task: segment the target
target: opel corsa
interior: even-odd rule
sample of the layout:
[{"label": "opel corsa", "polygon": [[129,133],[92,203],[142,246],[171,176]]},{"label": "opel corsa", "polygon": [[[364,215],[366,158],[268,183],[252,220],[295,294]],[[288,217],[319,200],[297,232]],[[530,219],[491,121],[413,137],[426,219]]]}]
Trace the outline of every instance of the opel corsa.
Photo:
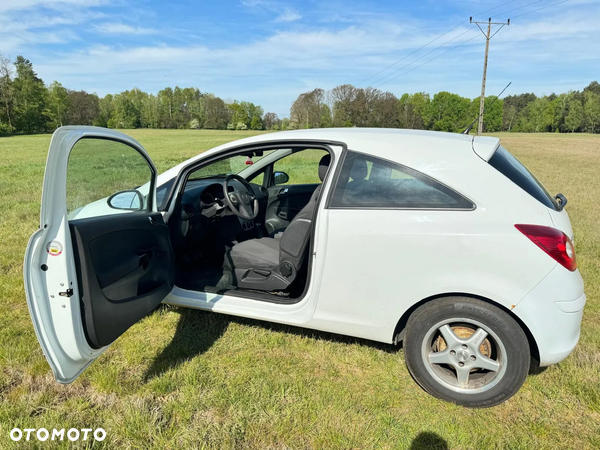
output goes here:
[{"label": "opel corsa", "polygon": [[317,129],[266,134],[222,145],[186,161],[160,175],[140,143],[117,131],[92,127],[63,127],[54,132],[49,151],[43,187],[40,228],[31,238],[25,255],[24,276],[27,300],[37,337],[58,382],[71,383],[126,330],[163,303],[326,331],[403,346],[407,368],[420,386],[435,397],[470,407],[494,406],[513,396],[523,384],[532,364],[547,366],[563,360],[578,342],[585,299],[582,280],[576,265],[571,224],[565,208],[566,197],[549,194],[538,180],[494,138],[421,131],[377,129]]}]

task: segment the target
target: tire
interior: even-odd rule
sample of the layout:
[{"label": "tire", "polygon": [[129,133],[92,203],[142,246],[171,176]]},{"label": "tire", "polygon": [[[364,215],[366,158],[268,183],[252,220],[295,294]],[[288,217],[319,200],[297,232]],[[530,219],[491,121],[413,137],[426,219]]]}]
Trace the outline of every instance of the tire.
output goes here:
[{"label": "tire", "polygon": [[527,337],[518,323],[503,310],[481,300],[465,297],[447,297],[431,301],[421,306],[412,313],[407,323],[403,346],[406,364],[415,381],[427,392],[435,397],[467,407],[478,408],[495,406],[512,397],[524,383],[530,367],[530,351]]}]

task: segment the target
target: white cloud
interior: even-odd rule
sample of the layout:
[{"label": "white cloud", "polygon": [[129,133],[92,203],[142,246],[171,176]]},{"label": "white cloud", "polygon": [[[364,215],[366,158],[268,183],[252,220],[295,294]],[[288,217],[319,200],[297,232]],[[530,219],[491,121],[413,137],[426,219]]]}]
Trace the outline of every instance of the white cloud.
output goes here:
[{"label": "white cloud", "polygon": [[133,26],[121,23],[104,23],[94,26],[98,31],[103,34],[126,35],[143,35],[154,34],[158,31],[154,29],[136,26]]},{"label": "white cloud", "polygon": [[290,8],[286,8],[283,13],[280,14],[275,20],[275,22],[293,22],[301,19],[302,15],[298,13],[299,12],[295,10]]},{"label": "white cloud", "polygon": [[[261,36],[238,43],[216,39],[203,40],[186,34],[186,40],[175,40],[172,29],[156,35],[153,40],[165,39],[167,43],[140,46],[106,45],[103,38],[77,50],[55,48],[50,52],[25,50],[23,54],[33,60],[36,70],[45,81],[58,80],[71,89],[95,89],[101,95],[118,92],[136,86],[151,93],[167,86],[194,86],[221,96],[252,101],[278,113],[287,110],[298,94],[319,87],[328,89],[343,83],[357,84],[437,37],[453,24],[438,25],[411,18],[383,17],[379,15],[364,15],[348,24],[331,15],[338,22],[325,24],[313,21],[310,26],[289,30],[272,24],[272,18],[290,12],[288,22],[294,19],[295,10],[275,5],[269,0],[244,0],[244,5],[267,17]],[[566,13],[561,9],[548,8],[543,15],[530,15],[516,20],[494,37],[490,50],[488,92],[497,93],[512,79],[511,93],[531,91],[538,93],[583,88],[600,70],[600,60],[594,57],[593,42],[600,40],[600,30],[593,23],[599,9],[591,4],[585,8],[581,5]],[[447,90],[474,98],[480,88],[484,41],[482,35],[432,61],[427,61],[480,32],[474,27],[472,31],[407,67],[412,72],[400,71],[389,78],[399,76],[380,87],[400,95],[404,92]],[[45,39],[75,39],[77,36],[62,35],[66,28],[57,22],[54,28],[32,31],[31,24],[23,31],[3,35],[0,27],[0,51],[7,44],[21,52],[24,45]],[[97,29],[108,34],[149,34],[155,30],[123,24],[116,14],[101,21]],[[468,21],[436,42],[365,83],[367,85],[413,61],[429,51],[469,29]],[[307,18],[311,13],[303,8],[302,12]],[[67,20],[71,14],[64,14],[62,20]],[[56,35],[42,35],[49,30]],[[173,42],[190,42],[178,46]]]}]

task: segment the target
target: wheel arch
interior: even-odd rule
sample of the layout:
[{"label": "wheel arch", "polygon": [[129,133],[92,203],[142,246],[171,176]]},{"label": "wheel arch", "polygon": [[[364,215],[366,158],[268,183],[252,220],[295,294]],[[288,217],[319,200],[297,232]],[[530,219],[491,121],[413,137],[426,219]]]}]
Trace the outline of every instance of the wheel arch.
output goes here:
[{"label": "wheel arch", "polygon": [[466,297],[480,300],[497,307],[505,312],[518,323],[525,334],[527,338],[529,345],[531,357],[535,360],[536,363],[540,361],[540,355],[537,343],[533,335],[525,323],[512,311],[501,304],[488,298],[474,294],[459,292],[451,292],[447,293],[437,294],[423,299],[413,305],[405,311],[397,323],[392,336],[393,343],[396,344],[402,341],[404,337],[405,328],[408,321],[413,312],[421,306],[427,303],[441,298],[452,297]]}]

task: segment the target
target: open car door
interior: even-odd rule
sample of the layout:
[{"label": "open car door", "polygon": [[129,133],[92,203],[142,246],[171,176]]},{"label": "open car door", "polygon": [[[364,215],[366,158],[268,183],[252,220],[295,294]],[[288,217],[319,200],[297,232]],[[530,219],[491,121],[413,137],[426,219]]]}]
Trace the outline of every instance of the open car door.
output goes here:
[{"label": "open car door", "polygon": [[58,129],[52,137],[45,172],[42,197],[40,229],[31,236],[25,255],[24,270],[25,290],[29,309],[38,340],[57,380],[62,383],[71,383],[115,340],[131,326],[156,308],[172,289],[174,278],[174,259],[169,237],[169,231],[156,207],[156,169],[142,146],[135,140],[119,132],[102,128],[73,126]]}]

